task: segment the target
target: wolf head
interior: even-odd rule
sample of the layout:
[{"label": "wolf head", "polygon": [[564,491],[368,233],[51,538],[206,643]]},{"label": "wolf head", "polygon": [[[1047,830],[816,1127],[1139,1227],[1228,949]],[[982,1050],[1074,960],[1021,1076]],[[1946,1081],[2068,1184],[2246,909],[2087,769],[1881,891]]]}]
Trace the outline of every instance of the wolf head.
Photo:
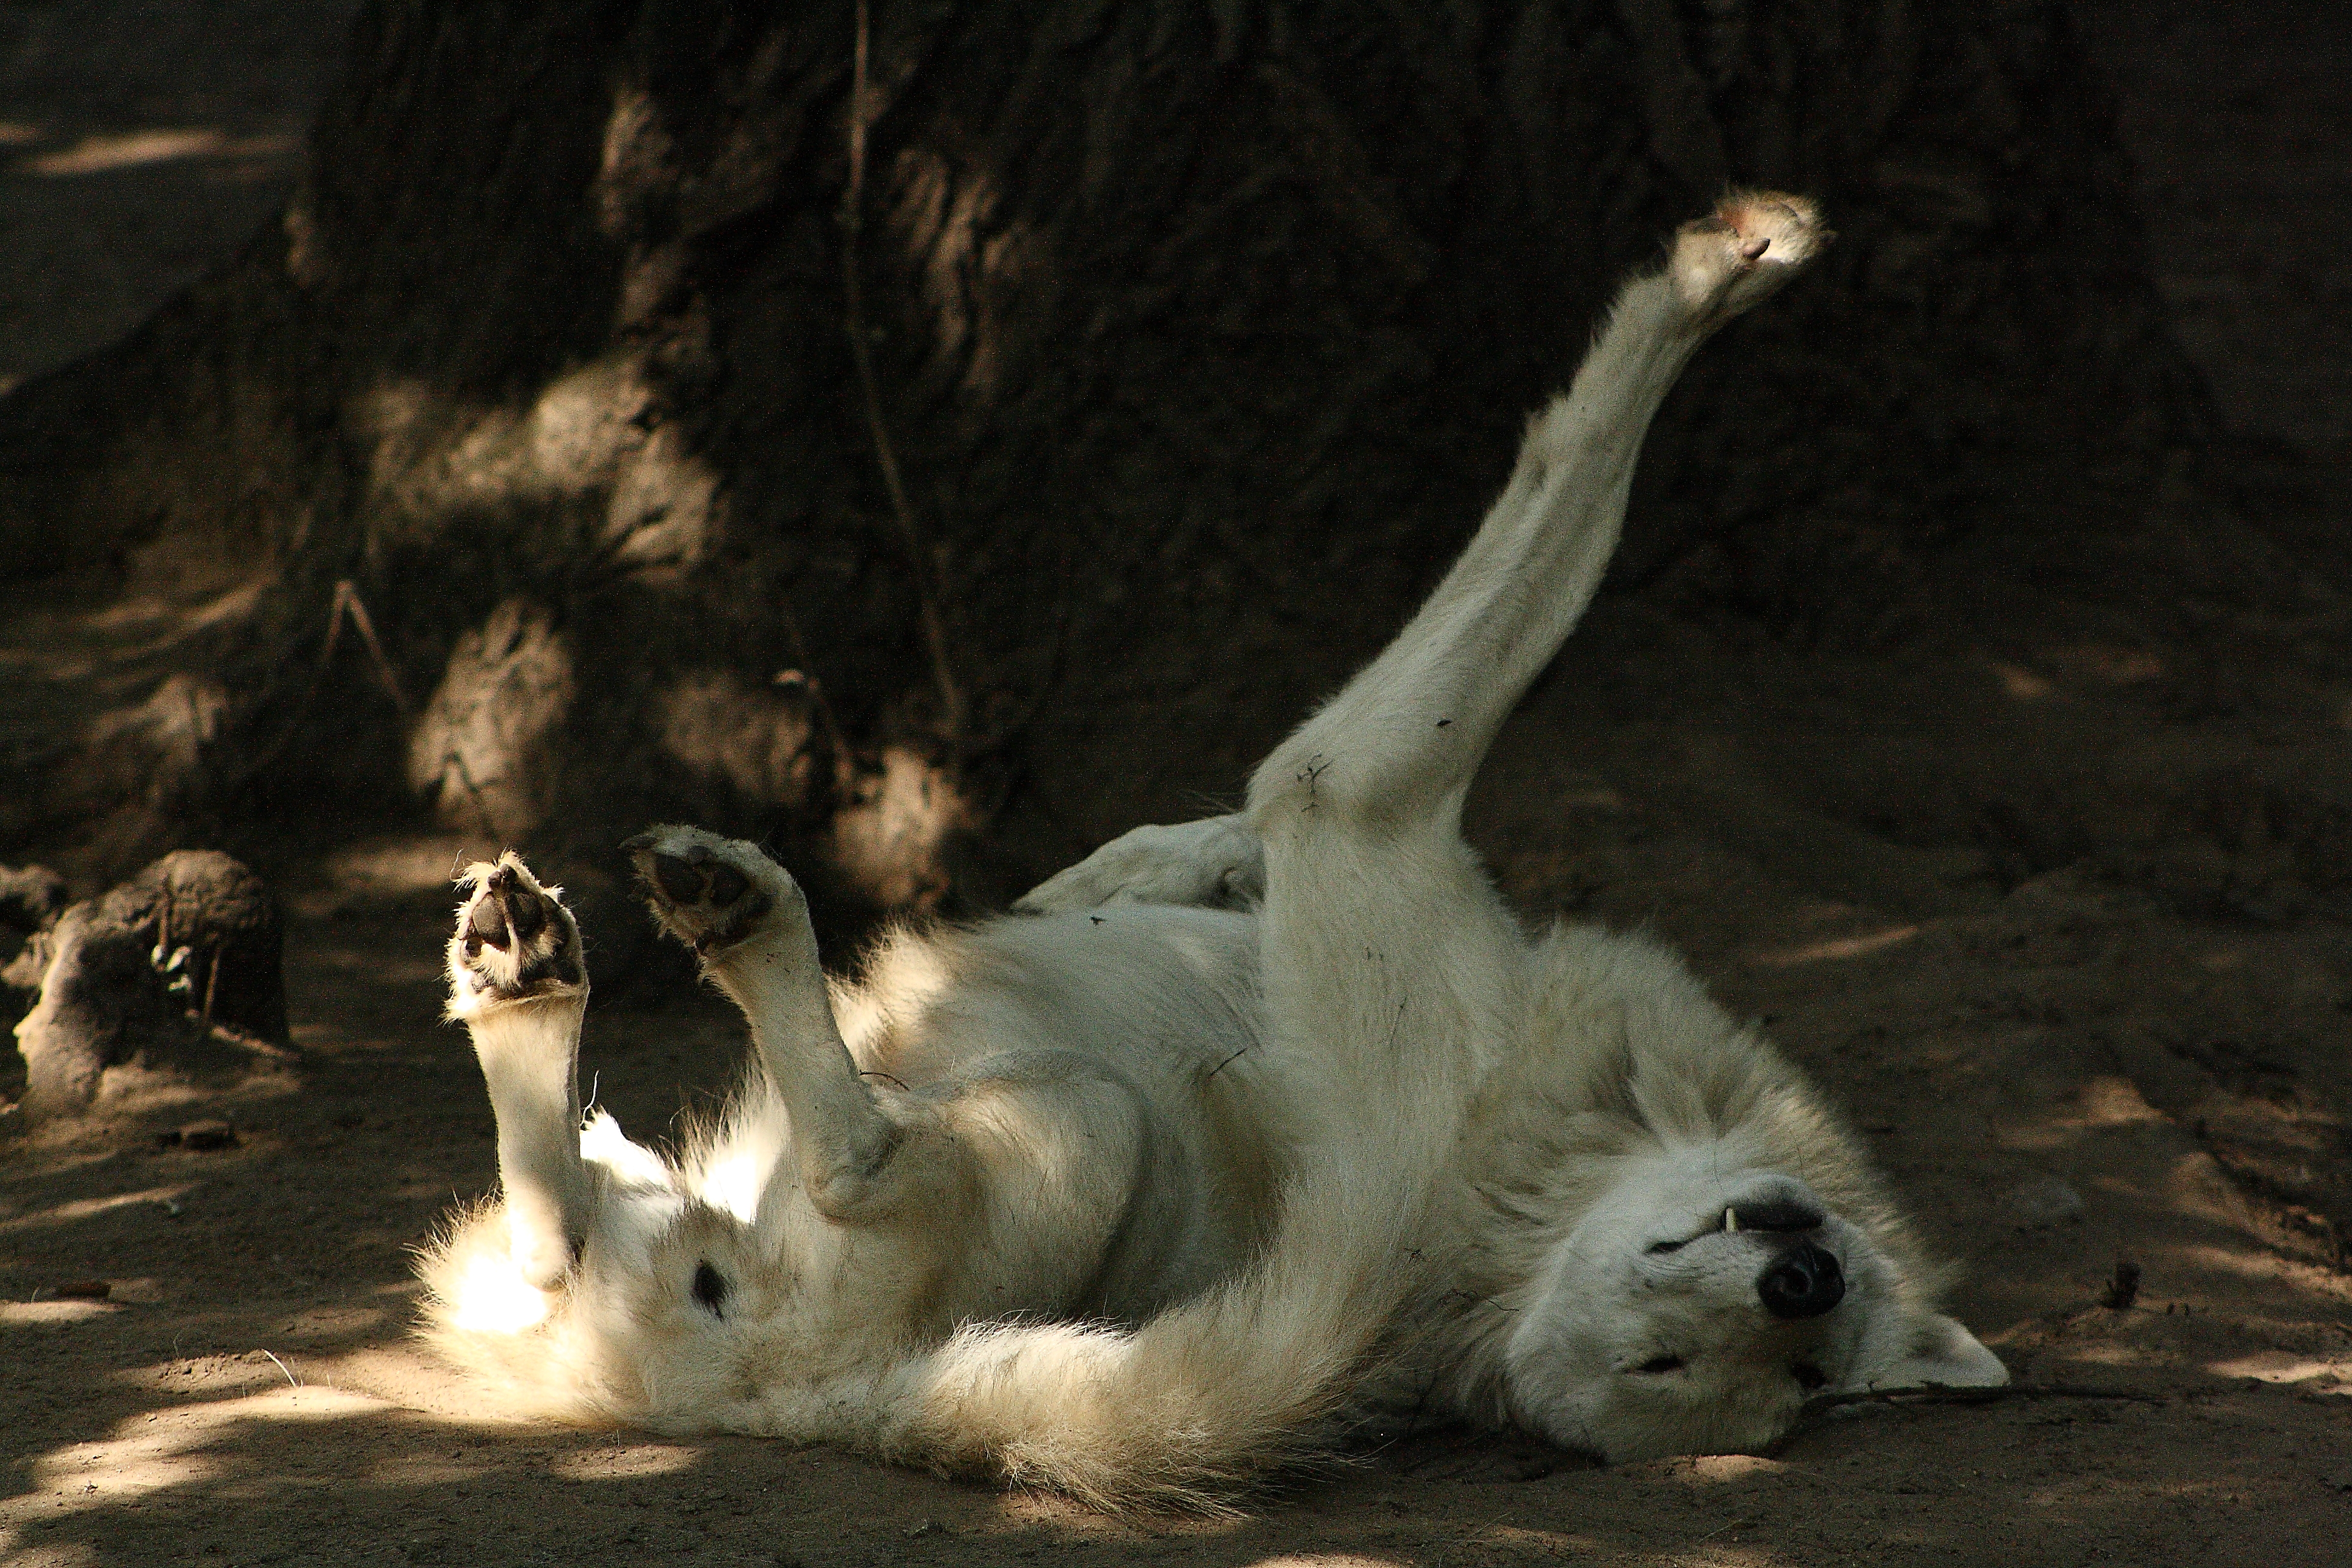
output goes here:
[{"label": "wolf head", "polygon": [[1671,1454],[1756,1451],[1785,1433],[1809,1394],[1874,1388],[1993,1385],[2008,1381],[2002,1363],[1957,1321],[1930,1309],[1922,1289],[1865,1225],[1836,1214],[1801,1179],[1727,1158],[1726,1144],[1710,1142],[1627,1159],[1617,1179],[1556,1244],[1520,1306],[1504,1352],[1504,1394],[1515,1419],[1561,1444],[1620,1462]]}]

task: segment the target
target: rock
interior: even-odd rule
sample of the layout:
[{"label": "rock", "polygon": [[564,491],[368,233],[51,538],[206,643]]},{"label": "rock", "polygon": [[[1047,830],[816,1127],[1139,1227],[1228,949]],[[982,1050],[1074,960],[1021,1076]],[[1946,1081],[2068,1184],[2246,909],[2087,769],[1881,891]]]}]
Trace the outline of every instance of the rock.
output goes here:
[{"label": "rock", "polygon": [[165,856],[112,890],[100,901],[110,916],[142,934],[166,962],[182,947],[188,951],[179,971],[187,979],[186,1006],[206,1023],[223,1025],[270,1044],[282,1045],[289,1039],[282,967],[282,922],[275,895],[262,879],[240,862],[218,851],[181,851]]},{"label": "rock", "polygon": [[53,949],[35,1007],[16,1027],[18,1048],[27,1065],[27,1082],[22,1107],[27,1123],[81,1112],[96,1099],[104,1068],[128,1061],[140,1047],[177,1029],[184,1011],[151,960],[151,944],[137,930],[109,915],[98,900],[69,907],[49,934]]},{"label": "rock", "polygon": [[2117,1257],[2113,1271],[2101,1294],[2101,1305],[2111,1310],[2128,1310],[2136,1302],[2143,1279],[2143,1271],[2138,1262],[2125,1257]]},{"label": "rock", "polygon": [[233,1125],[225,1120],[208,1119],[188,1123],[160,1139],[165,1146],[175,1146],[196,1152],[209,1152],[236,1146],[238,1141]]},{"label": "rock", "polygon": [[28,1074],[22,1110],[26,1123],[83,1112],[97,1100],[106,1069],[138,1059],[147,1067],[173,1071],[239,1038],[278,1048],[288,1038],[282,970],[282,931],[276,898],[257,875],[225,853],[182,850],[164,857],[101,898],[69,906],[19,959],[39,958],[38,1001],[15,1029]]}]

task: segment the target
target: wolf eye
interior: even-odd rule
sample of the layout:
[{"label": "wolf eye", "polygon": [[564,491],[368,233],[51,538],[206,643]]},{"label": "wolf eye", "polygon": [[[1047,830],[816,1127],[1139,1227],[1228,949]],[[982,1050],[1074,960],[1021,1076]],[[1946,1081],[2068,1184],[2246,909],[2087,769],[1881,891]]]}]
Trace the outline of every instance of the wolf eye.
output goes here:
[{"label": "wolf eye", "polygon": [[1633,1369],[1635,1373],[1644,1374],[1660,1374],[1683,1369],[1685,1363],[1682,1357],[1671,1354],[1663,1354],[1653,1358]]},{"label": "wolf eye", "polygon": [[729,1292],[729,1282],[708,1261],[698,1263],[690,1289],[693,1299],[717,1317],[723,1318],[722,1305]]},{"label": "wolf eye", "polygon": [[1819,1389],[1825,1385],[1829,1380],[1827,1374],[1816,1365],[1808,1362],[1799,1362],[1792,1366],[1791,1372],[1796,1380],[1809,1393]]},{"label": "wolf eye", "polygon": [[1683,1240],[1663,1240],[1652,1244],[1646,1250],[1653,1255],[1668,1254],[1678,1250],[1687,1243]]}]

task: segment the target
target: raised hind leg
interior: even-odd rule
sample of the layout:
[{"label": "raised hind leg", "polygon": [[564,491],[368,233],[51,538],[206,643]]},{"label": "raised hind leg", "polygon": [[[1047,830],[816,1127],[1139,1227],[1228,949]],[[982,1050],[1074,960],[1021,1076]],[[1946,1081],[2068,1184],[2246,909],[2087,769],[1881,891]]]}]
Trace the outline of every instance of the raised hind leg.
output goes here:
[{"label": "raised hind leg", "polygon": [[[1453,889],[1453,913],[1484,928],[1503,919],[1466,857],[1451,850],[1464,794],[1504,720],[1583,613],[1616,545],[1635,460],[1652,416],[1685,362],[1713,331],[1775,289],[1816,255],[1827,237],[1808,202],[1780,195],[1744,195],[1680,231],[1667,269],[1626,285],[1570,390],[1532,422],[1512,477],[1476,536],[1417,617],[1381,657],[1265,763],[1253,784],[1249,812],[1181,825],[1136,828],[1023,896],[1015,911],[1046,913],[1116,901],[1243,906],[1265,894],[1267,847],[1276,838],[1314,859],[1327,881],[1345,875],[1329,845],[1333,833],[1368,835],[1391,854],[1418,837],[1427,876]],[[1428,928],[1444,910],[1407,901],[1400,926]],[[1395,876],[1373,879],[1393,890]]]},{"label": "raised hind leg", "polygon": [[[751,843],[667,825],[629,841],[656,921],[698,952],[706,974],[744,1011],[762,1068],[789,1115],[790,1146],[781,1182],[772,1175],[760,1201],[762,1218],[806,1198],[844,1268],[832,1288],[866,1302],[856,1314],[868,1330],[903,1342],[918,1323],[933,1332],[977,1311],[1097,1310],[1108,1248],[1129,1217],[1149,1138],[1150,1105],[1118,1072],[1074,1050],[1005,1051],[972,1075],[881,1089],[860,1073],[838,1030],[803,896],[791,876]],[[1135,1268],[1148,1281],[1163,1263],[1156,1258]],[[859,1260],[856,1280],[846,1273],[853,1247]],[[1147,1282],[1134,1289],[1144,1300],[1158,1295]]]},{"label": "raised hind leg", "polygon": [[1433,1104],[1459,1104],[1460,1072],[1508,1037],[1522,939],[1459,833],[1460,810],[1472,779],[1504,721],[1574,626],[1595,591],[1619,536],[1635,461],[1651,418],[1685,362],[1714,330],[1773,290],[1816,253],[1826,237],[1809,203],[1781,195],[1743,195],[1680,231],[1665,271],[1627,283],[1567,394],[1532,421],[1512,476],[1470,544],[1413,620],[1382,654],[1266,760],[1251,782],[1247,816],[1266,853],[1263,947],[1269,1011],[1277,1026],[1334,1071],[1402,1074],[1402,1090]]},{"label": "raised hind leg", "polygon": [[1653,416],[1686,362],[1714,331],[1777,289],[1815,255],[1828,237],[1809,204],[1793,196],[1755,194],[1728,199],[1715,215],[1682,228],[1665,270],[1626,284],[1569,390],[1531,422],[1512,475],[1473,540],[1414,619],[1381,656],[1266,761],[1252,783],[1250,816],[1263,836],[1269,812],[1398,826],[1412,821],[1457,819],[1464,793],[1505,720],[1582,615],[1617,544],[1635,462]]},{"label": "raised hind leg", "polygon": [[571,1267],[591,1222],[592,1187],[579,1148],[583,1111],[577,1076],[578,1041],[589,987],[576,924],[554,889],[541,887],[518,856],[509,851],[495,864],[475,863],[459,880],[466,894],[447,951],[449,1016],[466,1023],[483,1071],[497,1122],[499,1169],[514,1260],[529,1282],[543,1289],[556,1284]]}]

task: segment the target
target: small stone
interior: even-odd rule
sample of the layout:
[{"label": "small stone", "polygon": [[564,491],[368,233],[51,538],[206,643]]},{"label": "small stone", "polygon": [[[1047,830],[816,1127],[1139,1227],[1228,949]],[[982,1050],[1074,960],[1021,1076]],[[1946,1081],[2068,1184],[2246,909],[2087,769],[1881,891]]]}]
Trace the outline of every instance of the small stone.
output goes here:
[{"label": "small stone", "polygon": [[2127,1310],[2135,1304],[2142,1279],[2142,1268],[2136,1260],[2118,1256],[2112,1273],[2102,1292],[2100,1304],[2112,1310]]},{"label": "small stone", "polygon": [[205,1152],[235,1147],[239,1141],[230,1122],[215,1119],[206,1119],[184,1124],[169,1139],[180,1147],[192,1151]]}]

